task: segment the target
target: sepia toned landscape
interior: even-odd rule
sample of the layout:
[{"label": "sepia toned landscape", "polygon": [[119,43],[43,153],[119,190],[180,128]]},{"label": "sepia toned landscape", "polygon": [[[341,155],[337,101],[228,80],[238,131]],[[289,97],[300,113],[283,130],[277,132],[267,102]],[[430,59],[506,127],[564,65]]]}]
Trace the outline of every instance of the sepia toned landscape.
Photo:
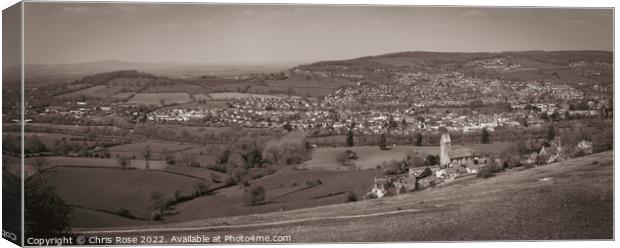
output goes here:
[{"label": "sepia toned landscape", "polygon": [[[18,189],[21,173],[25,179],[25,236],[30,237],[83,236],[114,237],[114,242],[89,244],[122,244],[116,237],[154,236],[152,243],[174,243],[172,237],[188,235],[259,235],[271,237],[287,236],[291,239],[265,241],[269,243],[288,242],[344,242],[613,239],[613,50],[585,49],[506,49],[500,52],[440,52],[404,50],[399,52],[371,53],[340,59],[315,60],[296,63],[192,63],[130,62],[109,57],[86,63],[29,63],[26,56],[23,120],[21,114],[19,68],[5,66],[3,82],[3,190]],[[115,10],[115,4],[59,4],[64,11],[84,5],[90,9]],[[587,9],[583,15],[601,14],[604,23],[612,21],[607,9]],[[276,6],[272,9],[293,13],[297,6]],[[34,11],[57,5],[32,3]],[[381,12],[394,7],[358,7]],[[21,138],[23,142],[24,168],[21,172]],[[270,6],[254,6],[257,12],[270,10]],[[340,6],[305,6],[311,8],[347,8]],[[570,17],[581,18],[579,10],[571,10]],[[538,10],[513,9],[524,15]],[[249,6],[230,6],[233,12]],[[195,8],[216,8],[212,5],[199,5]],[[140,9],[146,6],[117,4]],[[169,5],[169,12],[181,11]],[[603,35],[594,39],[612,39]]]}]

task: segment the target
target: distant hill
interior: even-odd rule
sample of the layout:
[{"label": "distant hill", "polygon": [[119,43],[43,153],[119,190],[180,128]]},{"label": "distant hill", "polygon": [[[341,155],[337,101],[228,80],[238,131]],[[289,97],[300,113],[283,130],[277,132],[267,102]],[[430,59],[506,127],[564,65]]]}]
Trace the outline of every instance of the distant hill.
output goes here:
[{"label": "distant hill", "polygon": [[591,63],[595,62],[613,64],[613,53],[606,51],[528,51],[488,53],[462,53],[413,51],[411,52],[403,52],[363,57],[346,60],[324,61],[299,66],[292,69],[319,70],[329,68],[337,68],[342,69],[346,67],[351,70],[356,69],[376,69],[389,68],[393,69],[397,68],[414,70],[433,69],[449,67],[460,68],[465,67],[468,62],[489,59],[508,59],[515,62],[524,62],[532,61],[547,65],[556,66],[568,66],[572,63],[580,61]]},{"label": "distant hill", "polygon": [[298,66],[290,69],[291,75],[298,75],[320,81],[325,81],[320,78],[340,78],[352,81],[373,81],[379,83],[391,82],[395,73],[426,72],[460,72],[467,76],[481,78],[501,79],[518,81],[541,80],[572,85],[595,82],[608,83],[613,83],[613,52],[607,51],[532,51],[464,53],[412,51],[369,56],[345,60],[323,61]]},{"label": "distant hill", "polygon": [[[380,84],[393,82],[397,74],[421,72],[459,72],[468,77],[521,81],[536,80],[570,85],[585,90],[594,83],[613,84],[613,52],[607,51],[531,51],[466,53],[410,51],[362,57],[344,60],[321,61],[292,67],[288,65],[248,65],[143,63],[114,60],[106,60],[86,63],[47,65],[26,64],[26,81],[30,87],[36,87],[42,84],[48,85],[57,82],[71,82],[93,74],[123,70],[134,70],[180,81],[175,79],[189,78],[189,83],[207,86],[213,91],[222,92],[228,91],[261,94],[287,94],[316,97],[325,96],[342,86],[352,85],[362,81],[375,82]],[[19,86],[19,67],[4,68],[4,78],[5,86]],[[245,75],[235,79],[223,80],[222,76],[241,75]],[[176,91],[183,90],[175,86]],[[285,75],[278,73],[288,71]]]},{"label": "distant hill", "polygon": [[[258,65],[248,64],[244,65],[208,64],[192,64],[158,63],[141,63],[116,60],[103,60],[93,62],[47,65],[49,64],[29,64],[25,65],[25,80],[36,84],[43,80],[47,83],[58,81],[76,80],[85,76],[105,72],[124,70],[135,70],[148,73],[175,78],[206,75],[227,75],[243,73],[260,72],[273,72],[283,70],[291,66],[289,65]],[[3,69],[4,81],[19,80],[20,74],[19,67],[11,67]]]}]

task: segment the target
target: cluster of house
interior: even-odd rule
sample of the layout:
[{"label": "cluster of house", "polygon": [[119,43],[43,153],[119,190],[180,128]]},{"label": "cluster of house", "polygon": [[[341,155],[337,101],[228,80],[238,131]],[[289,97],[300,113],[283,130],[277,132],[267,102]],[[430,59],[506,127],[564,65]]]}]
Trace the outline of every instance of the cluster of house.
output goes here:
[{"label": "cluster of house", "polygon": [[[472,150],[463,148],[455,149],[451,148],[451,141],[448,131],[442,134],[440,141],[440,160],[438,165],[434,166],[418,168],[409,168],[409,172],[404,175],[397,175],[381,177],[376,177],[372,186],[371,191],[367,193],[367,197],[372,198],[381,198],[388,195],[392,195],[414,191],[432,187],[447,180],[453,180],[460,177],[477,174],[492,158],[497,165],[502,163],[500,158],[485,156],[477,156]],[[565,160],[567,158],[565,154],[562,150],[561,142],[551,142],[550,146],[543,146],[539,152],[534,152],[521,161],[521,164],[546,164]],[[583,140],[578,143],[576,148],[582,151],[586,154],[592,154],[592,141]],[[544,157],[544,161],[539,160]]]},{"label": "cluster of house", "polygon": [[478,67],[486,69],[490,69],[503,72],[513,71],[526,70],[535,70],[535,68],[528,68],[524,67],[520,64],[512,62],[504,58],[493,58],[489,59],[485,59],[470,61],[465,64],[466,67]]},{"label": "cluster of house", "polygon": [[41,116],[57,114],[57,115],[61,115],[70,116],[76,119],[80,119],[86,116],[103,115],[108,115],[114,113],[114,110],[112,106],[100,106],[94,103],[86,101],[77,101],[75,102],[67,102],[62,106],[57,105],[46,107],[43,112],[37,114]]},{"label": "cluster of house", "polygon": [[381,177],[375,177],[374,183],[371,190],[367,195],[372,198],[381,198],[387,195],[397,194],[419,190],[437,185],[445,180],[451,180],[463,176],[477,174],[481,166],[485,165],[488,159],[493,159],[486,156],[476,156],[472,150],[464,148],[457,149],[453,149],[451,145],[451,140],[448,132],[443,132],[440,141],[440,160],[438,165],[429,167],[415,168],[409,168],[409,172],[405,175],[401,175]]}]

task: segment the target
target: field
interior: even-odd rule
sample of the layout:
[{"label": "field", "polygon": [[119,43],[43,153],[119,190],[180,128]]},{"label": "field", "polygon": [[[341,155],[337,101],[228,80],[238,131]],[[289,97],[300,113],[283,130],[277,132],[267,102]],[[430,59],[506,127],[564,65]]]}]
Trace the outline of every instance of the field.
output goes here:
[{"label": "field", "polygon": [[397,146],[388,150],[381,150],[376,146],[358,146],[354,147],[317,148],[316,148],[312,155],[312,159],[305,162],[305,168],[312,170],[336,170],[347,169],[347,168],[339,166],[335,159],[338,154],[350,149],[357,154],[358,159],[352,161],[361,169],[372,169],[384,162],[388,162],[391,160],[402,160],[408,153],[417,152],[422,159],[428,154],[435,154],[439,152],[439,147],[427,147],[405,146]]},{"label": "field", "polygon": [[194,99],[198,100],[196,101],[201,100],[211,100],[211,98],[204,94],[200,93],[201,94],[193,94]]},{"label": "field", "polygon": [[[351,150],[357,154],[358,159],[352,161],[361,169],[369,169],[376,168],[377,165],[394,160],[398,161],[403,159],[407,154],[411,153],[415,154],[424,159],[429,154],[435,155],[439,153],[439,146],[396,146],[388,150],[381,150],[376,146],[355,146],[353,147],[334,147],[316,148],[312,155],[312,159],[305,162],[304,167],[310,170],[339,170],[348,169],[347,167],[339,166],[335,159],[337,154],[342,153],[347,150]],[[480,144],[468,145],[464,147],[460,146],[451,146],[455,149],[464,148],[469,148],[478,151],[491,154],[499,153],[511,144],[507,142],[499,142],[491,144]]]},{"label": "field", "polygon": [[180,82],[173,81],[171,82],[152,84],[143,92],[148,93],[163,93],[172,92],[170,93],[177,92],[186,92],[190,93],[206,91],[203,87],[197,85]]},{"label": "field", "polygon": [[127,104],[146,105],[159,105],[162,100],[164,104],[180,104],[185,103],[193,101],[192,100],[189,94],[184,92],[171,92],[169,93],[140,93],[136,94],[126,102]]},{"label": "field", "polygon": [[[357,242],[510,240],[593,239],[613,239],[613,153],[611,151],[524,170],[509,170],[487,179],[470,177],[465,180],[432,188],[419,192],[381,199],[264,214],[200,220],[180,223],[152,226],[152,228],[166,228],[170,231],[159,230],[158,234],[167,236],[180,234],[225,235],[251,234],[256,235],[290,235],[293,242]],[[112,232],[107,235],[136,235],[150,227],[141,227],[141,229],[124,232]]]},{"label": "field", "polygon": [[76,98],[84,96],[87,97],[106,97],[109,95],[104,93],[100,93],[97,91],[103,90],[107,87],[103,85],[97,85],[95,86],[89,87],[84,89],[71,92],[56,96],[58,98],[65,99],[72,98]]},{"label": "field", "polygon": [[174,153],[190,149],[194,146],[190,145],[187,145],[175,143],[163,142],[148,141],[146,142],[142,142],[122,145],[110,147],[108,149],[110,153],[112,158],[124,156],[130,157],[134,159],[144,159],[143,153],[147,146],[150,147],[152,155],[151,159],[157,160],[160,159],[164,159],[162,153],[162,152],[166,150],[169,152]]},{"label": "field", "polygon": [[[150,195],[154,192],[161,192],[168,198],[172,197],[176,189],[183,195],[189,195],[192,191],[192,187],[199,179],[151,170],[130,170],[95,168],[79,168],[59,167],[48,171],[51,184],[56,187],[58,194],[69,204],[92,209],[99,209],[113,212],[121,208],[127,209],[133,216],[150,219]],[[80,220],[76,220],[75,226],[80,226]],[[113,223],[119,225],[123,223]]]},{"label": "field", "polygon": [[[57,142],[64,140],[69,144],[73,143],[88,144],[92,144],[96,141],[83,141],[86,137],[76,135],[72,135],[53,133],[38,133],[26,132],[25,134],[26,140],[26,144],[28,144],[28,140],[36,135],[36,136],[49,150],[55,147]],[[8,135],[13,135],[14,137],[18,137],[20,133],[12,132],[3,132],[3,140]]]},{"label": "field", "polygon": [[[81,167],[104,168],[121,168],[117,159],[87,158],[89,157],[61,157],[52,156],[48,157],[41,157],[48,163],[41,169],[47,169],[60,166],[65,167]],[[34,161],[39,158],[26,158],[25,163],[25,175],[28,176],[35,174],[36,170],[34,167]],[[164,170],[167,166],[165,161],[157,160],[149,160],[149,168],[155,170]],[[145,160],[135,159],[136,160],[131,160],[127,168],[145,169],[146,165]]]},{"label": "field", "polygon": [[223,92],[219,93],[212,93],[208,96],[212,99],[219,100],[228,99],[247,98],[252,97],[257,98],[278,99],[282,98],[283,97],[273,95],[255,94],[242,93],[232,92]]},{"label": "field", "polygon": [[[262,186],[266,191],[267,203],[255,206],[244,206],[242,200],[244,186],[235,186],[218,190],[212,195],[200,197],[188,202],[183,203],[175,207],[179,214],[169,217],[168,221],[173,222],[186,221],[198,219],[253,214],[311,207],[315,206],[344,203],[349,192],[353,192],[360,197],[369,190],[375,176],[382,173],[378,170],[346,171],[339,172],[328,171],[283,170],[273,174],[250,182],[250,186]],[[316,185],[310,185],[311,181]],[[317,180],[321,183],[316,184]]]}]

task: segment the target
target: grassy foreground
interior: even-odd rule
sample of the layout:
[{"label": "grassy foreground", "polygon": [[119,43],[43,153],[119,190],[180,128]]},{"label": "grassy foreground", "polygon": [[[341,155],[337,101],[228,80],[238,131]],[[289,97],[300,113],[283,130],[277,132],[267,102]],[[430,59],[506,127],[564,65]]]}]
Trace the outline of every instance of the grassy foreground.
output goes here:
[{"label": "grassy foreground", "polygon": [[[195,234],[208,235],[290,235],[293,242],[359,242],[382,241],[449,241],[472,240],[536,240],[559,239],[613,239],[613,152],[605,152],[531,169],[506,171],[488,179],[470,177],[420,192],[375,200],[264,214],[212,219],[148,227],[136,228],[131,234],[147,233],[166,236]],[[165,228],[165,231],[147,232],[151,228]],[[190,230],[181,228],[206,228],[202,230]]]}]

